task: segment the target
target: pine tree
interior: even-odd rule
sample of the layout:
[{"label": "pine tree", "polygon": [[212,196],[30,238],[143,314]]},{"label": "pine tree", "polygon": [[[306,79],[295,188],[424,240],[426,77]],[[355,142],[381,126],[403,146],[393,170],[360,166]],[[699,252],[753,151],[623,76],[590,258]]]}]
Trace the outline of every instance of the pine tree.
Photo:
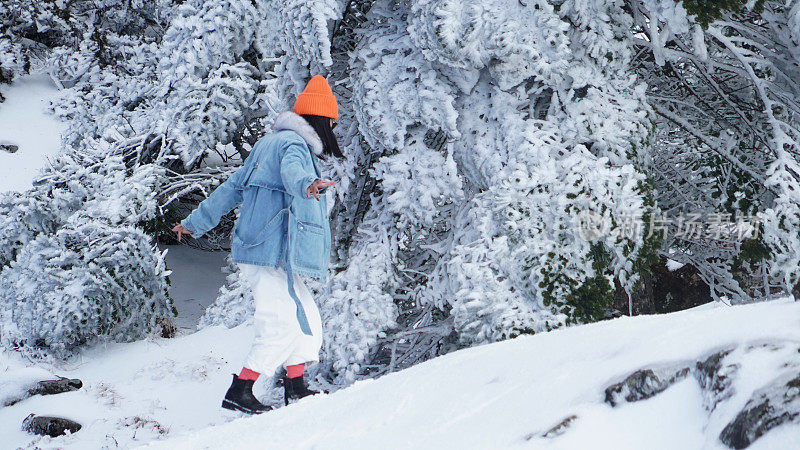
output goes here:
[{"label": "pine tree", "polygon": [[[340,101],[339,137],[346,159],[322,161],[323,172],[339,181],[332,215],[335,243],[331,282],[316,288],[326,332],[322,375],[344,382],[393,371],[455,348],[596,320],[608,313],[615,285],[630,292],[658,253],[695,266],[716,297],[739,302],[790,290],[800,275],[798,204],[800,6],[797,1],[724,2],[632,0],[348,0],[260,0],[121,2],[110,0],[81,0],[70,2],[5,2],[1,7],[0,78],[16,77],[42,58],[65,95],[53,109],[69,123],[65,153],[31,193],[4,196],[0,202],[0,274],[20,292],[61,292],[78,304],[54,278],[41,273],[30,286],[21,279],[43,262],[36,254],[53,255],[52,273],[68,273],[67,264],[74,264],[76,284],[88,290],[105,272],[85,261],[76,247],[91,229],[110,243],[115,225],[132,264],[158,264],[137,230],[163,233],[166,219],[191,208],[238,167],[277,113],[288,108],[311,75],[327,74]],[[728,214],[738,222],[755,215],[761,234],[744,241],[682,237],[676,220],[660,228],[658,218],[674,219],[692,211],[706,218]],[[253,308],[247,289],[231,262],[227,283],[200,325],[242,323]],[[222,249],[234,219],[232,215],[199,246]],[[165,273],[135,271],[154,299]],[[4,330],[36,334],[32,325],[21,330],[3,311]],[[110,180],[102,184],[93,174],[103,172]],[[111,286],[99,295],[117,296]],[[109,148],[114,158],[97,157]]]},{"label": "pine tree", "polygon": [[154,252],[150,237],[134,227],[109,224],[78,214],[54,234],[39,234],[21,250],[11,265],[0,273],[0,280],[5,288],[1,294],[3,323],[13,323],[13,328],[3,328],[2,345],[29,351],[45,349],[58,356],[65,356],[76,347],[102,339],[128,341],[142,338],[156,328],[159,320],[174,316],[171,301],[167,295],[166,272],[162,254]]},{"label": "pine tree", "polygon": [[[647,157],[651,129],[644,88],[628,75],[631,53],[625,37],[631,21],[618,4],[564,2],[558,11],[546,2],[511,6],[503,2],[377,2],[372,6],[362,38],[348,67],[353,109],[359,131],[376,157],[368,157],[360,140],[348,140],[347,155],[372,165],[367,175],[378,182],[369,209],[322,301],[324,321],[337,335],[326,341],[326,352],[336,365],[333,370],[349,380],[360,370],[386,363],[381,346],[397,346],[397,339],[408,339],[429,306],[450,317],[462,344],[475,344],[553,328],[570,321],[596,320],[610,304],[611,285],[597,281],[613,275],[629,288],[637,281],[633,262],[651,252],[642,229],[629,236],[616,224],[597,243],[582,238],[576,225],[581,212],[589,211],[619,225],[627,215],[643,216],[653,209],[644,175],[634,167]],[[358,214],[360,206],[345,196],[343,210]],[[434,323],[424,329],[442,338],[449,334]],[[348,186],[367,186],[358,173]],[[353,315],[354,299],[366,303]],[[597,246],[603,248],[603,263],[598,263]],[[599,307],[584,307],[587,300],[598,302]],[[367,260],[377,269],[364,273]],[[610,23],[595,17],[613,17]]]},{"label": "pine tree", "polygon": [[[636,31],[651,38],[634,40],[640,51],[636,61],[638,72],[648,83],[648,98],[656,114],[657,133],[652,160],[647,166],[658,192],[657,200],[669,221],[664,245],[670,258],[695,266],[715,297],[738,303],[788,290],[797,282],[798,242],[793,225],[799,204],[793,193],[796,176],[791,174],[796,163],[800,141],[799,111],[798,34],[791,31],[799,6],[767,1],[735,8],[731,3],[664,2],[643,1],[633,3]],[[756,235],[748,239],[746,234],[715,238],[713,233],[687,235],[685,221],[709,222],[716,218],[726,218],[743,227],[756,224]],[[748,243],[768,250],[754,257],[742,246]],[[693,5],[714,10],[710,15],[699,14]]]},{"label": "pine tree", "polygon": [[160,320],[169,321],[175,313],[167,293],[167,274],[163,254],[154,246],[152,238],[141,230],[141,223],[154,217],[156,212],[155,190],[164,170],[152,165],[140,166],[129,175],[122,156],[106,148],[111,154],[102,157],[87,153],[75,153],[59,157],[42,175],[35,187],[22,196],[9,196],[2,204],[5,212],[0,234],[10,246],[3,253],[0,281],[5,288],[0,296],[0,344],[36,354],[44,353],[64,357],[77,347],[104,339],[127,341],[141,338],[157,328]]}]

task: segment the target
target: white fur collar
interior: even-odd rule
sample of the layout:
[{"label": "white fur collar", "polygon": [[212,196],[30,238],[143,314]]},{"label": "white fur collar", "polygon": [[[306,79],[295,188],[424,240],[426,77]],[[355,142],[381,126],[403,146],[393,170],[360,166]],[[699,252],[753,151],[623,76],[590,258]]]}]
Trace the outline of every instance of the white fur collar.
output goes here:
[{"label": "white fur collar", "polygon": [[279,114],[275,120],[273,129],[276,132],[284,130],[290,130],[295,132],[301,136],[315,154],[320,155],[323,149],[323,144],[319,136],[310,124],[301,116],[291,111],[286,111]]}]

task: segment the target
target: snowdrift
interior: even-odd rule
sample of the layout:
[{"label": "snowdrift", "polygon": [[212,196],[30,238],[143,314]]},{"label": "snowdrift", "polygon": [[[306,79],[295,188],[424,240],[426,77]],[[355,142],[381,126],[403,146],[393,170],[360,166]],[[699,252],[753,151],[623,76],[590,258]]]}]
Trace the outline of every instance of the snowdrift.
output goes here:
[{"label": "snowdrift", "polygon": [[[771,399],[775,415],[797,408],[800,389],[785,389],[786,379],[800,376],[800,302],[777,300],[772,302],[732,307],[709,305],[673,314],[618,319],[545,333],[456,352],[375,380],[367,380],[325,396],[312,397],[261,416],[248,417],[218,408],[221,398],[248,349],[253,330],[246,325],[231,329],[213,327],[174,339],[155,338],[134,343],[103,346],[87,351],[67,367],[47,368],[51,373],[84,380],[83,389],[53,396],[29,398],[0,409],[0,448],[129,448],[145,445],[160,449],[283,448],[367,449],[444,448],[668,449],[729,448],[719,439],[724,429],[739,418],[753,396]],[[800,422],[789,420],[765,431],[762,423],[742,421],[740,429],[763,434],[748,447],[753,449],[800,448]],[[78,421],[84,427],[74,435],[55,438],[30,436],[19,429],[24,418],[31,413],[64,417]],[[49,374],[40,368],[27,370],[14,354],[0,354],[0,385],[5,397]],[[255,393],[264,395],[264,386],[260,380]]]},{"label": "snowdrift", "polygon": [[[773,381],[800,372],[800,303],[783,300],[753,305],[729,307],[715,305],[667,315],[625,318],[535,335],[453,353],[377,380],[369,380],[329,395],[312,398],[261,416],[241,419],[222,425],[177,435],[165,441],[152,444],[150,448],[349,448],[599,448],[629,449],[727,448],[718,438],[727,424],[734,420],[756,390],[768,388]],[[649,398],[634,402],[618,399],[614,408],[606,400],[606,389],[642,368],[664,373],[689,367],[689,371]],[[749,448],[798,448],[800,444],[800,422],[785,422],[759,437]],[[703,388],[703,371],[713,355],[718,355],[717,388],[728,383],[725,389]]]},{"label": "snowdrift", "polygon": [[14,145],[18,150],[13,154],[0,150],[0,193],[10,191],[24,191],[30,187],[31,182],[46,163],[48,157],[57,154],[61,146],[61,134],[66,129],[66,124],[58,121],[56,117],[48,112],[49,102],[55,100],[59,92],[45,74],[23,76],[11,86],[0,86],[6,99],[0,106],[0,145]]}]

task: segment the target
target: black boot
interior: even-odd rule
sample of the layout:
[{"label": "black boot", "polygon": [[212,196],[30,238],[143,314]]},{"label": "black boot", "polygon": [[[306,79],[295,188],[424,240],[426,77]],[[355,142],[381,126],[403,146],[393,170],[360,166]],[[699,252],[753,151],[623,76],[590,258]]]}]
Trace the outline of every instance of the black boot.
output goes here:
[{"label": "black boot", "polygon": [[285,404],[287,405],[302,398],[313,395],[319,394],[321,392],[309,389],[304,380],[303,376],[293,378],[289,378],[284,374],[283,382],[285,395],[284,394]]},{"label": "black boot", "polygon": [[249,414],[259,414],[273,409],[269,406],[266,406],[259,402],[252,392],[252,388],[255,380],[243,380],[234,374],[232,383],[228,390],[222,403],[222,408],[243,412]]}]

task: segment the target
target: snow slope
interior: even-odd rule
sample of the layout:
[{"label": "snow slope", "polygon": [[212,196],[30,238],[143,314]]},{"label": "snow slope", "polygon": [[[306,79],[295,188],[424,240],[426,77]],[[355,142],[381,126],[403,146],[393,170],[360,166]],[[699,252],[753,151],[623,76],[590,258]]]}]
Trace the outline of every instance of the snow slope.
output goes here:
[{"label": "snow slope", "polygon": [[57,154],[60,148],[61,138],[65,125],[48,112],[49,102],[57,98],[58,90],[46,74],[38,74],[21,77],[10,86],[2,85],[2,92],[7,101],[0,103],[0,144],[15,144],[20,148],[15,154],[0,150],[0,192],[13,191],[23,191],[29,188],[32,180],[44,165],[48,156]]},{"label": "snow slope", "polygon": [[[82,390],[46,397],[33,397],[9,407],[0,408],[0,448],[61,448],[86,449],[130,447],[161,437],[166,434],[201,428],[230,420],[239,415],[219,408],[221,398],[230,382],[230,373],[237,369],[249,348],[252,332],[250,327],[243,326],[230,330],[218,327],[172,339],[155,338],[128,344],[111,344],[91,349],[68,363],[42,367],[54,374],[83,380],[84,386]],[[19,429],[23,419],[30,413],[68,417],[85,426],[78,434],[55,439],[30,436]],[[0,353],[0,385],[7,386],[0,393],[8,396],[14,383],[21,388],[34,377],[14,353]]]},{"label": "snow slope", "polygon": [[[662,449],[717,448],[718,424],[708,424],[696,381],[688,379],[649,400],[613,408],[602,402],[604,387],[639,368],[682,360],[701,358],[723,347],[768,341],[786,344],[785,350],[796,355],[800,344],[800,303],[783,302],[685,311],[671,315],[628,318],[572,328],[456,352],[377,380],[365,381],[326,397],[312,398],[291,407],[201,431],[194,431],[151,447],[168,449],[193,448],[410,448],[599,448]],[[800,426],[794,425],[758,442],[752,448],[797,448],[800,444]],[[779,370],[778,355],[759,359],[750,374],[764,383]],[[573,427],[557,439],[550,439],[540,436],[566,416],[578,415]],[[717,408],[739,406],[747,399],[735,396]]]},{"label": "snow slope", "polygon": [[[363,381],[329,395],[305,399],[297,404],[256,417],[245,417],[219,409],[220,399],[247,350],[253,331],[246,325],[229,330],[217,327],[169,340],[157,338],[130,344],[116,344],[86,352],[71,368],[56,370],[59,375],[82,378],[87,385],[83,390],[51,397],[32,398],[0,410],[0,441],[11,447],[68,448],[132,447],[142,443],[165,449],[228,448],[372,449],[379,448],[488,448],[629,449],[722,448],[718,433],[747,400],[751,392],[785,370],[800,371],[800,302],[780,301],[733,307],[710,305],[666,315],[616,319],[459,351],[375,380]],[[721,349],[736,348],[728,357],[741,366],[735,378],[735,394],[708,413],[698,383],[691,376],[650,399],[613,407],[603,402],[605,387],[642,368],[695,361]],[[75,435],[56,438],[35,438],[18,431],[22,419],[30,412],[61,415],[78,420],[86,427]],[[797,448],[800,444],[800,425],[789,423],[769,432],[749,448]],[[542,435],[567,416],[578,416],[561,436],[546,438]],[[12,369],[22,364],[4,359]]]}]

